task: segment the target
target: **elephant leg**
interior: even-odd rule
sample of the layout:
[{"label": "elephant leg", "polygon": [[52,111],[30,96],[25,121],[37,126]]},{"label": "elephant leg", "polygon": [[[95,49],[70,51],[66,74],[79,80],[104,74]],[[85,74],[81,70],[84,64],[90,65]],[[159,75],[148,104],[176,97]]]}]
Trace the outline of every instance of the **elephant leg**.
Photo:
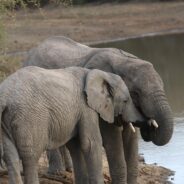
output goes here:
[{"label": "elephant leg", "polygon": [[102,141],[100,132],[99,128],[98,119],[96,112],[92,111],[91,114],[92,116],[89,115],[80,122],[79,123],[79,138],[81,146],[82,153],[83,153],[87,169],[88,173],[89,180],[89,184],[102,184],[104,183],[102,167]]},{"label": "elephant leg", "polygon": [[5,136],[3,137],[4,151],[4,160],[6,164],[8,169],[9,179],[9,184],[23,184],[20,171],[20,161],[17,150],[15,146],[10,139]]},{"label": "elephant leg", "polygon": [[64,163],[66,171],[71,172],[72,172],[72,168],[73,168],[71,157],[69,152],[66,146],[62,146],[61,148],[60,146],[60,151],[61,155],[63,158],[62,159]]},{"label": "elephant leg", "polygon": [[70,152],[72,158],[74,169],[75,180],[75,184],[89,184],[88,177],[88,176],[85,160],[84,161],[84,156],[81,149],[79,140],[76,138],[75,138],[71,140],[67,143],[67,146]]},{"label": "elephant leg", "polygon": [[39,184],[38,175],[38,161],[33,158],[26,158],[22,159],[22,160],[24,175],[24,184]]},{"label": "elephant leg", "polygon": [[58,175],[61,171],[61,174],[64,170],[65,172],[65,167],[61,154],[59,149],[54,149],[56,150],[48,150],[47,152],[47,156],[49,161],[49,165],[48,172],[49,174],[53,174]]},{"label": "elephant leg", "polygon": [[2,171],[7,170],[4,160],[2,160],[0,164],[0,171]]},{"label": "elephant leg", "polygon": [[31,131],[32,130],[28,131],[27,127],[23,126],[19,126],[18,128],[14,129],[14,136],[16,139],[16,145],[20,158],[22,161],[24,176],[24,184],[39,184],[38,173],[38,161],[44,149],[43,149],[45,146],[41,144],[38,146],[34,140],[38,140],[38,137],[33,137],[33,135]]},{"label": "elephant leg", "polygon": [[101,119],[100,126],[101,133],[103,141],[103,145],[105,149],[109,165],[109,169],[112,181],[112,184],[127,184],[127,170],[124,153],[122,138],[122,129],[113,125],[110,125],[105,122]]},{"label": "elephant leg", "polygon": [[124,148],[125,155],[125,159],[127,164],[127,180],[128,184],[137,184],[138,170],[138,135],[137,133],[138,129],[135,134],[132,132],[129,126],[125,126],[122,133]]}]

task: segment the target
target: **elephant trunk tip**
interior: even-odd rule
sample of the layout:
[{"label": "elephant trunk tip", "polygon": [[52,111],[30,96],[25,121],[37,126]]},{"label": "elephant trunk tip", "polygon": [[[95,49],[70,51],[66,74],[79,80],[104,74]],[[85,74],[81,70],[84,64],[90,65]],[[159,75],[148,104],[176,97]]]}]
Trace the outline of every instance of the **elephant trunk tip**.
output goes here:
[{"label": "elephant trunk tip", "polygon": [[172,117],[167,124],[166,128],[165,126],[161,126],[163,125],[161,124],[160,123],[158,128],[155,128],[155,131],[152,131],[152,141],[155,145],[159,146],[163,146],[167,144],[171,140],[173,133],[173,128],[174,130],[173,123],[174,125]]}]

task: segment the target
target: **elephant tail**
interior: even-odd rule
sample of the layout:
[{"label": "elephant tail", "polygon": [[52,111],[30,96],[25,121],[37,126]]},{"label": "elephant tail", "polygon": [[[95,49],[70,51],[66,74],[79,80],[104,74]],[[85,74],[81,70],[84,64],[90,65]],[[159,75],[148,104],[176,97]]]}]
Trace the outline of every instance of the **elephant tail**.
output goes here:
[{"label": "elephant tail", "polygon": [[2,114],[4,109],[2,108],[0,108],[0,165],[3,169],[3,157],[4,153],[3,148],[3,142],[2,129]]}]

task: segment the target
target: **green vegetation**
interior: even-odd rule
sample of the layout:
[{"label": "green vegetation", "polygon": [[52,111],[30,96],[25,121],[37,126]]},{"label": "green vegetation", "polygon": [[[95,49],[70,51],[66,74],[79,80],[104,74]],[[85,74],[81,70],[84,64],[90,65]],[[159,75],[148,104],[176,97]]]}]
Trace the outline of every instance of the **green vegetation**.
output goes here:
[{"label": "green vegetation", "polygon": [[15,7],[19,4],[19,5],[23,5],[23,1],[21,0],[0,0],[0,49],[2,50],[4,47],[6,34],[5,33],[5,28],[3,23],[3,19],[4,17],[8,12],[9,11],[14,10]]},{"label": "green vegetation", "polygon": [[5,4],[2,0],[2,2],[0,2],[0,50],[4,42],[5,34],[4,27],[2,21],[3,15],[5,11],[6,7],[5,9]]},{"label": "green vegetation", "polygon": [[[19,0],[0,0],[0,53],[5,47],[5,42],[6,34],[5,29],[3,24],[3,20],[4,16],[8,13],[8,10],[14,9],[16,4]],[[14,72],[18,67],[19,69],[20,63],[20,59],[16,58],[11,58],[3,55],[1,56],[0,57],[0,82],[4,79],[10,74]]]},{"label": "green vegetation", "polygon": [[14,72],[19,68],[21,67],[21,65],[22,61],[21,63],[22,58],[18,57],[2,56],[0,56],[0,83],[3,80],[9,75]]},{"label": "green vegetation", "polygon": [[12,9],[22,7],[41,7],[50,3],[60,4],[64,4],[64,5],[73,3],[72,2],[72,0],[0,0],[0,8],[4,10],[7,9]]},{"label": "green vegetation", "polygon": [[3,44],[4,46],[5,40],[5,32],[3,24],[1,18],[0,19],[0,49],[2,49]]}]

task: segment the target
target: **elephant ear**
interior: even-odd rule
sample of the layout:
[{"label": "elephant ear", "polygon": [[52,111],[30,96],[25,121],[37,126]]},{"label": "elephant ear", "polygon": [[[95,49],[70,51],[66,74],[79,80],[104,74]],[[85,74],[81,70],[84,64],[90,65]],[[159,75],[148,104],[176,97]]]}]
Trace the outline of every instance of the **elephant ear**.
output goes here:
[{"label": "elephant ear", "polygon": [[87,102],[90,107],[94,110],[99,113],[101,118],[110,123],[113,123],[114,121],[114,113],[113,94],[113,88],[114,80],[112,76],[111,78],[111,75],[105,72],[98,70],[94,69],[96,70],[91,70],[86,77],[85,90],[87,97]]}]

